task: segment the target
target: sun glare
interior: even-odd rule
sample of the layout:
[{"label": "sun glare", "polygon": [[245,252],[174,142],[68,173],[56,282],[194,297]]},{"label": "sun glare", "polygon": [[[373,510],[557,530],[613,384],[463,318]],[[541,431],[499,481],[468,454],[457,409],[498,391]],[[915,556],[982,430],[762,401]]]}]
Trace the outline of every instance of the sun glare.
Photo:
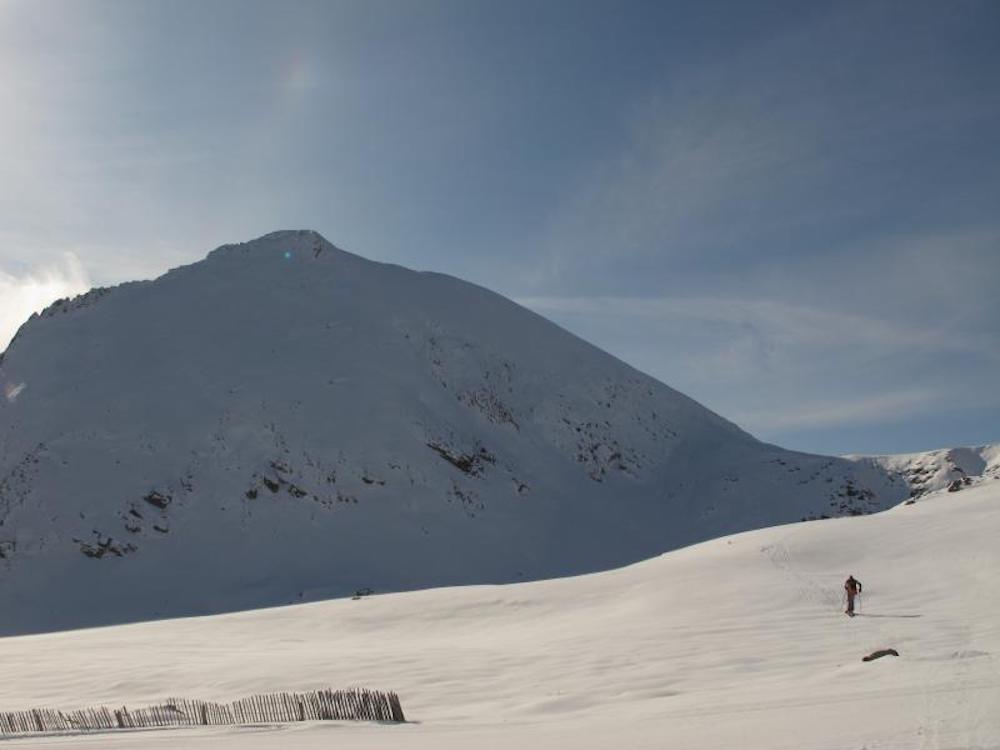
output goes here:
[{"label": "sun glare", "polygon": [[39,312],[57,299],[79,295],[91,287],[86,273],[75,255],[67,254],[60,262],[34,270],[19,276],[0,271],[0,351],[5,349],[20,326],[34,313]]}]

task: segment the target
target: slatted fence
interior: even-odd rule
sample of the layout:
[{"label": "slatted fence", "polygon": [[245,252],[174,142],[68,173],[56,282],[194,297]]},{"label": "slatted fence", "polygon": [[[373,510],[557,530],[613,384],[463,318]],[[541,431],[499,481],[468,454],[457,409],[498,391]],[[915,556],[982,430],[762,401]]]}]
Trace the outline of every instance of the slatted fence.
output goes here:
[{"label": "slatted fence", "polygon": [[274,693],[248,696],[229,703],[184,699],[168,699],[162,703],[141,708],[90,708],[66,712],[49,709],[32,709],[24,711],[0,712],[0,737],[36,733],[53,733],[196,726],[239,725],[324,720],[406,722],[397,693],[358,689],[334,691],[328,689],[302,693]]}]

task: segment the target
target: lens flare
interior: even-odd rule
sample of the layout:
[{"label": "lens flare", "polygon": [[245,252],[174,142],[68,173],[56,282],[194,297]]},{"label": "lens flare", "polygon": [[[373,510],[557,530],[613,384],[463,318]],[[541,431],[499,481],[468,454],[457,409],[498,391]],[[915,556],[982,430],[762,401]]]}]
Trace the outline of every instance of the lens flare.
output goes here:
[{"label": "lens flare", "polygon": [[13,403],[24,389],[26,388],[26,383],[15,384],[7,383],[4,387],[4,394],[8,402]]}]

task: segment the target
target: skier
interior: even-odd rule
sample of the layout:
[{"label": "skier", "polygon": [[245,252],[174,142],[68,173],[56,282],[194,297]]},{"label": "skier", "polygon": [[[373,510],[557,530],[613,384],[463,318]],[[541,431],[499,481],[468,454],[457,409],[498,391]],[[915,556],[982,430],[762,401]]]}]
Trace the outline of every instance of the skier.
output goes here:
[{"label": "skier", "polygon": [[852,576],[851,574],[844,584],[847,602],[847,608],[844,612],[853,618],[854,614],[854,605],[855,597],[860,595],[862,591],[862,584]]}]

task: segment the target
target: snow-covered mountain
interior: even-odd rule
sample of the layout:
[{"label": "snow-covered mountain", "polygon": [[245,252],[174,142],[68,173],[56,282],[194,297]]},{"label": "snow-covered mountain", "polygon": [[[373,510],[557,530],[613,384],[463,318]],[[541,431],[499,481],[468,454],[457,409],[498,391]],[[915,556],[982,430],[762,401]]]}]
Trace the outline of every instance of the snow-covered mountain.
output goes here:
[{"label": "snow-covered mountain", "polygon": [[[361,589],[394,590],[558,576],[611,568],[703,539],[788,521],[877,511],[907,498],[925,475],[910,470],[935,460],[834,458],[790,452],[761,442],[689,399],[493,292],[447,276],[376,263],[339,250],[312,231],[286,231],[213,251],[203,262],[173,270],[155,281],[126,284],[57,303],[22,326],[0,364],[0,634],[239,609],[347,594]],[[975,453],[996,473],[998,451]]]}]

